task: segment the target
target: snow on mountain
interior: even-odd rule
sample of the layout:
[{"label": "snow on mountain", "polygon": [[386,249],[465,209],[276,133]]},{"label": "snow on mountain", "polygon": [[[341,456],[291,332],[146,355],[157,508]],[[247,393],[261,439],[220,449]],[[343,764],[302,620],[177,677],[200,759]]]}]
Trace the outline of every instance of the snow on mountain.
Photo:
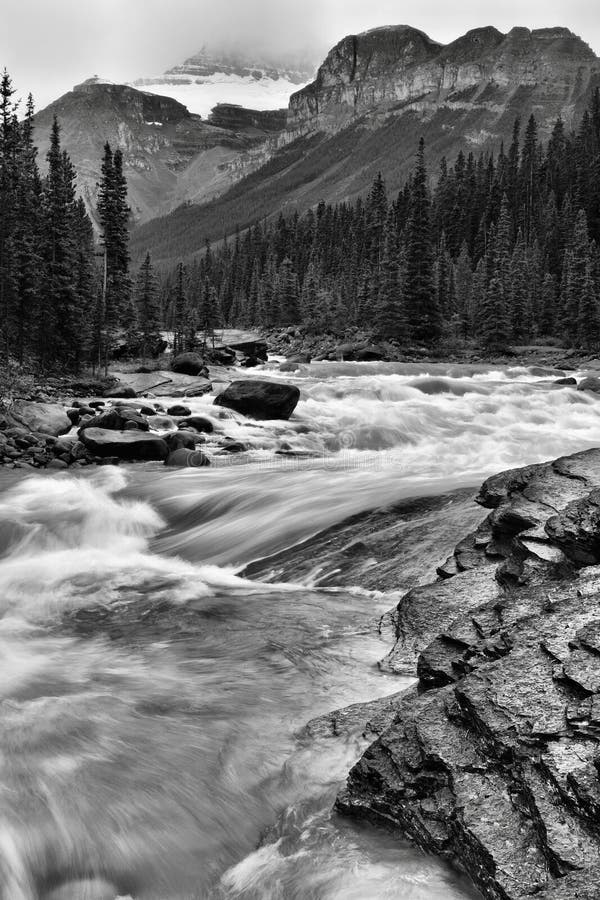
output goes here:
[{"label": "snow on mountain", "polygon": [[271,110],[287,107],[290,95],[312,80],[316,66],[311,62],[300,59],[279,59],[267,56],[251,57],[238,50],[212,51],[203,48],[198,54],[186,60],[183,64],[170,69],[160,76],[137,79],[132,85],[146,91],[170,97],[184,104],[192,112],[207,118],[212,108],[219,103],[234,104],[254,109]]}]

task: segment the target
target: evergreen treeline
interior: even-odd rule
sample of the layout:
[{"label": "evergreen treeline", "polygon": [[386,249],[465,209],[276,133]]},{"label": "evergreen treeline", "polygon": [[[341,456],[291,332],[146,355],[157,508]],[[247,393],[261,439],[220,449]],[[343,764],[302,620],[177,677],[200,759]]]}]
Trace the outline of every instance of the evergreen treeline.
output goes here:
[{"label": "evergreen treeline", "polygon": [[474,340],[491,349],[552,337],[586,349],[600,345],[600,100],[597,90],[575,133],[567,133],[562,121],[557,120],[546,148],[539,142],[535,118],[531,116],[523,130],[517,120],[509,149],[502,147],[497,155],[460,153],[451,166],[443,159],[434,190],[430,190],[423,140],[419,145],[414,172],[397,198],[390,198],[379,175],[365,200],[334,205],[322,203],[302,216],[280,216],[275,223],[260,223],[227,240],[217,250],[210,248],[184,272],[182,265],[166,279],[167,323],[179,335],[180,347],[189,345],[194,326],[212,328],[216,324],[275,326],[302,324],[314,332],[344,333],[350,325],[372,330],[374,334],[403,343]]},{"label": "evergreen treeline", "polygon": [[12,363],[35,365],[40,371],[78,371],[84,366],[105,364],[123,332],[141,336],[144,348],[159,336],[158,306],[152,276],[133,293],[129,275],[127,190],[121,152],[105,146],[98,200],[101,245],[96,248],[93,227],[82,199],[76,197],[74,168],[66,152],[61,147],[59,124],[54,120],[47,158],[47,174],[41,177],[34,143],[33,104],[30,96],[24,117],[20,120],[10,77],[5,71],[0,82],[0,365]]}]

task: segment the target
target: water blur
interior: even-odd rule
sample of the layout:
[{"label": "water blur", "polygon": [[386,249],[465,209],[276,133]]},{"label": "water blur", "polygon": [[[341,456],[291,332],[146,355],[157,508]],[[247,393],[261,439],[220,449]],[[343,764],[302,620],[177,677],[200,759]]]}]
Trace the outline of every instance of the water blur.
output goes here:
[{"label": "water blur", "polygon": [[0,509],[0,885],[2,900],[191,900],[307,900],[462,900],[475,895],[453,872],[390,834],[338,818],[331,810],[336,791],[366,744],[360,719],[341,732],[303,728],[308,721],[335,708],[395,693],[407,682],[380,673],[375,663],[389,649],[375,623],[398,597],[365,591],[356,585],[326,590],[300,584],[251,582],[240,574],[243,564],[292,545],[360,510],[479,482],[489,472],[593,446],[598,442],[600,401],[519,369],[507,372],[407,371],[379,364],[313,364],[288,377],[302,388],[302,400],[290,422],[250,423],[211,406],[208,397],[190,400],[193,411],[210,416],[218,433],[244,440],[251,448],[235,460],[216,456],[210,469],[167,472],[157,464],[31,477],[3,476]]}]

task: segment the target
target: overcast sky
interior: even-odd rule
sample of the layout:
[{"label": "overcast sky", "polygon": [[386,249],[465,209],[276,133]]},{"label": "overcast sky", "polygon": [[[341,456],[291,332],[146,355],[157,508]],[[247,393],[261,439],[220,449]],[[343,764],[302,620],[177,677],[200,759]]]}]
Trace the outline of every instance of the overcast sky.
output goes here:
[{"label": "overcast sky", "polygon": [[38,109],[70,89],[73,85],[95,74],[114,81],[129,81],[138,77],[158,74],[200,49],[206,43],[241,40],[254,46],[295,53],[314,47],[318,59],[343,36],[386,24],[408,24],[424,30],[436,41],[449,42],[472,27],[491,24],[506,32],[514,25],[533,27],[564,25],[578,34],[600,55],[600,17],[596,0],[458,0],[423,0],[407,2],[400,0],[1,0],[0,39],[0,67],[6,67],[20,93],[33,92]]}]

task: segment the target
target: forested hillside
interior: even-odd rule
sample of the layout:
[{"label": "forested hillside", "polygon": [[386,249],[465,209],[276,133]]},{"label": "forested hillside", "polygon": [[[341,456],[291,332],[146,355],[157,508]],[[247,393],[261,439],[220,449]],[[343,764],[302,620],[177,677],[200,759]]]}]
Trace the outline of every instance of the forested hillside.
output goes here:
[{"label": "forested hillside", "polygon": [[[600,319],[597,299],[600,293],[600,98],[597,90],[575,133],[567,133],[562,120],[557,120],[546,147],[540,143],[534,116],[523,126],[516,120],[511,145],[495,154],[459,154],[451,163],[443,159],[439,173],[428,173],[424,141],[419,145],[413,174],[397,196],[388,196],[383,178],[377,176],[366,199],[334,205],[322,203],[304,215],[282,215],[274,222],[260,223],[205,254],[190,266],[185,280],[186,303],[169,301],[167,317],[178,328],[178,317],[205,319],[235,325],[281,326],[302,323],[309,331],[342,334],[352,324],[372,331],[375,335],[405,343],[475,338],[490,349],[547,337],[556,337],[574,346],[595,347],[600,343]],[[166,292],[173,294],[174,274],[167,279]],[[219,300],[208,303],[209,293]]]}]

